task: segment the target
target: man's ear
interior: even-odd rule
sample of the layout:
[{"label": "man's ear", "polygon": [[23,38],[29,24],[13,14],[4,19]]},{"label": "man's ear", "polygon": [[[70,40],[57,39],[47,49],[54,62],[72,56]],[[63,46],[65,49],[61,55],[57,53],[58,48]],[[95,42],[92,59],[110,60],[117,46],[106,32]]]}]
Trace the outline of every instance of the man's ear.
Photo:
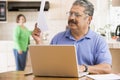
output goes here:
[{"label": "man's ear", "polygon": [[93,17],[91,16],[89,16],[88,20],[88,24],[90,24],[92,20]]}]

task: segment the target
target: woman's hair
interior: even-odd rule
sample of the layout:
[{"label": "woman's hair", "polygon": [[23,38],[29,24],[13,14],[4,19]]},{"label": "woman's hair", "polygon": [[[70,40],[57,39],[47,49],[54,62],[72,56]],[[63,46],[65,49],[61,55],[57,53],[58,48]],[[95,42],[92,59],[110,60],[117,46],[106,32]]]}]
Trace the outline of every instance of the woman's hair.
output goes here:
[{"label": "woman's hair", "polygon": [[87,0],[77,0],[72,4],[74,5],[78,5],[84,7],[85,9],[84,13],[90,15],[88,16],[93,16],[94,12],[94,5],[90,2]]},{"label": "woman's hair", "polygon": [[26,18],[23,14],[19,14],[16,19],[16,22],[19,23],[19,20],[21,16],[24,17],[26,23]]}]

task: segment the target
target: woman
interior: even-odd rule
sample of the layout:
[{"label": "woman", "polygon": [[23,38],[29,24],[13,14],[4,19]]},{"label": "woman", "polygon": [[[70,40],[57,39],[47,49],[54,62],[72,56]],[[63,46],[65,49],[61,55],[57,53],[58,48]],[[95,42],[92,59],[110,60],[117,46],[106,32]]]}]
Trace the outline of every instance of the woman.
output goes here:
[{"label": "woman", "polygon": [[30,35],[33,34],[37,34],[37,30],[38,32],[39,30],[36,26],[33,32],[32,34],[32,31],[29,31],[24,24],[26,21],[26,19],[24,15],[23,14],[19,14],[16,19],[16,21],[18,24],[14,31],[13,39],[14,41],[14,53],[16,64],[16,70],[19,70],[17,71],[21,70],[20,71],[23,70],[25,69],[26,63],[27,54],[28,50],[28,46],[30,42]]}]

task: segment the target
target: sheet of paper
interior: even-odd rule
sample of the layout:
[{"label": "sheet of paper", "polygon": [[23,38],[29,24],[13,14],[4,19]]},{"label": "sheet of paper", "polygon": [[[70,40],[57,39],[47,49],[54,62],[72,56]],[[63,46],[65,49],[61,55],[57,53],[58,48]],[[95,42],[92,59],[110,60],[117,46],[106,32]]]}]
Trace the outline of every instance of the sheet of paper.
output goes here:
[{"label": "sheet of paper", "polygon": [[44,31],[43,32],[48,30],[47,22],[46,22],[44,10],[45,2],[45,0],[42,0],[39,13],[38,15],[37,26],[42,30],[40,31]]},{"label": "sheet of paper", "polygon": [[96,80],[117,80],[115,79],[120,80],[120,76],[119,76],[115,74],[102,74],[100,75],[86,75],[89,77]]}]

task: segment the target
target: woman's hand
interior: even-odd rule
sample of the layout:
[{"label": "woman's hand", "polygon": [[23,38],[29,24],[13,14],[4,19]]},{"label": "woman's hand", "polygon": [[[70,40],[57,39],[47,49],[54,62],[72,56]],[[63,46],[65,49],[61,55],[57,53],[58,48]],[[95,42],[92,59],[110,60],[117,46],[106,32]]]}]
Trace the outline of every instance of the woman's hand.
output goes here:
[{"label": "woman's hand", "polygon": [[18,50],[18,54],[22,54],[22,50]]}]

